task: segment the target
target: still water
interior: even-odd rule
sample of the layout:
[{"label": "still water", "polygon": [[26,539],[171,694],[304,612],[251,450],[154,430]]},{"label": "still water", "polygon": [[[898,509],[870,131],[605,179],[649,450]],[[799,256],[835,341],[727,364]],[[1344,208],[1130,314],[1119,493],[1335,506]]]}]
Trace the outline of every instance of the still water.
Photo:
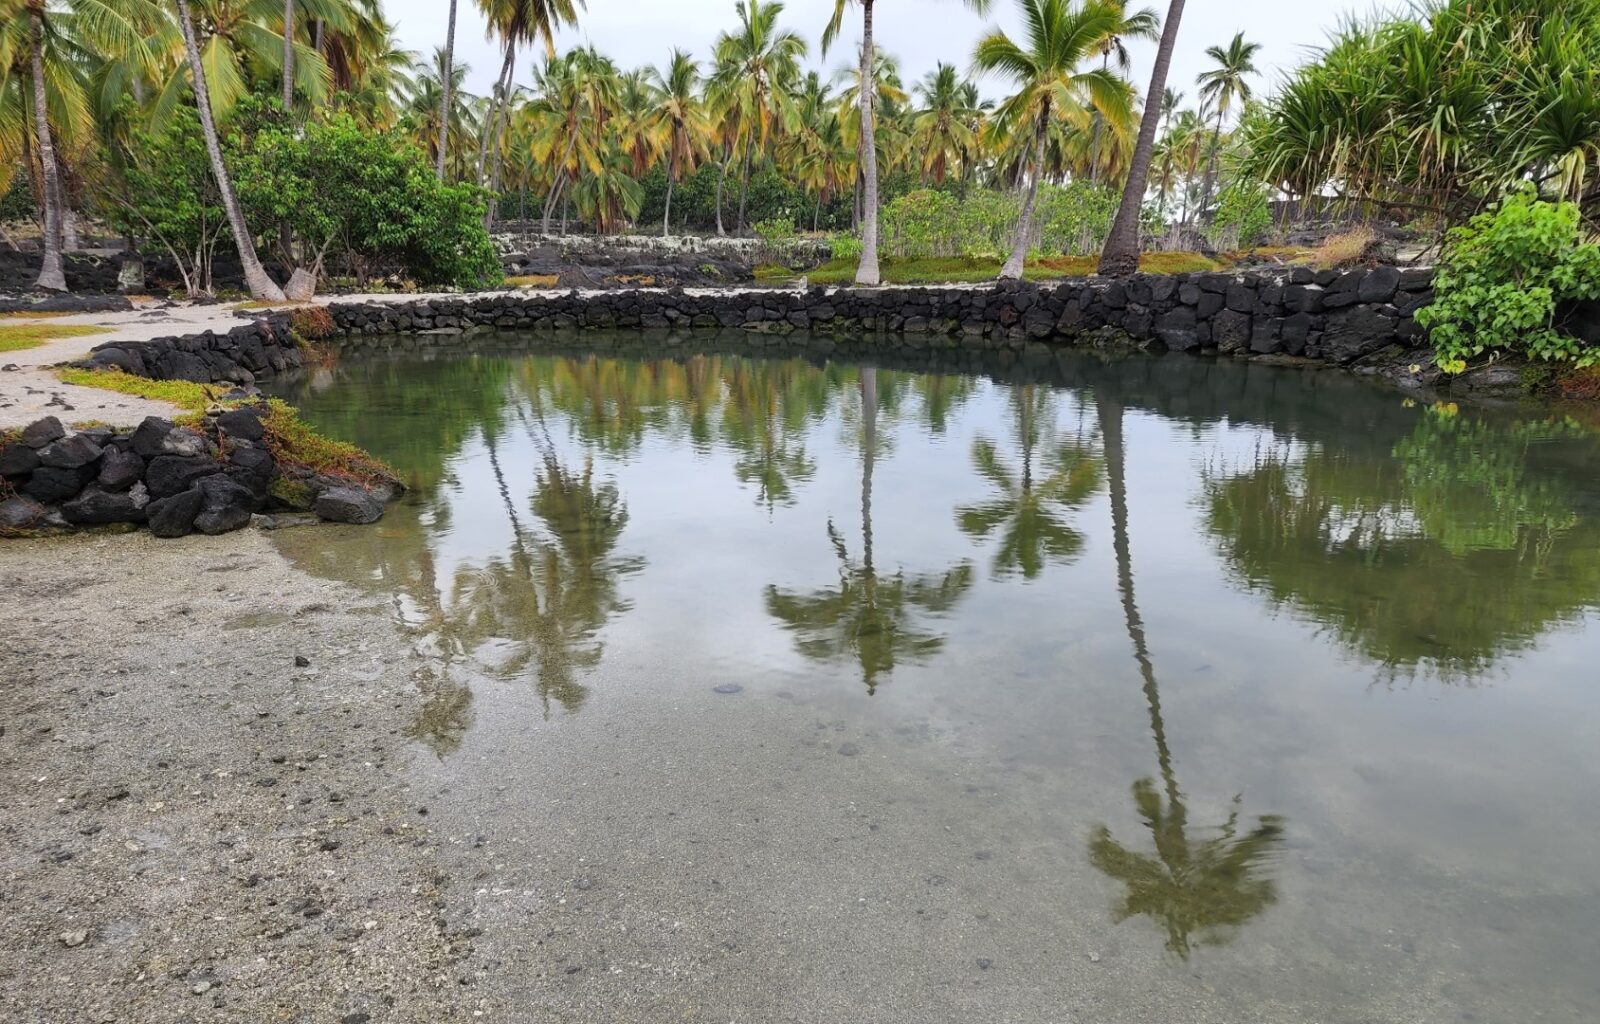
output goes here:
[{"label": "still water", "polygon": [[[419,786],[437,794],[436,821],[516,852],[485,864],[476,912],[494,923],[510,978],[486,982],[553,1019],[1160,1021],[1596,1021],[1600,1002],[1600,439],[1572,419],[1416,403],[1345,376],[1176,357],[1109,361],[1076,352],[972,367],[870,365],[823,344],[789,344],[761,358],[604,338],[586,351],[510,335],[434,352],[402,340],[281,388],[319,428],[381,454],[412,487],[379,527],[286,531],[278,543],[305,569],[358,583],[410,630],[427,661],[413,735],[430,750]],[[598,889],[562,892],[593,873]]]}]

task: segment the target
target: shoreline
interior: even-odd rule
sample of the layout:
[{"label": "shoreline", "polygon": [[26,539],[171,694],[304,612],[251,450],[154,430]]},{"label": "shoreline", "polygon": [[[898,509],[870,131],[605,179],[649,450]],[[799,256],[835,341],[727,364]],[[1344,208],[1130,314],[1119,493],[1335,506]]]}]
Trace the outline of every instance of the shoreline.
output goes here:
[{"label": "shoreline", "polygon": [[[0,778],[8,925],[0,942],[0,1005],[17,1021],[164,1021],[199,1012],[241,1020],[293,1019],[315,1006],[315,1020],[469,1020],[474,1002],[459,985],[472,942],[447,915],[448,858],[412,791],[407,768],[421,752],[403,736],[426,664],[372,596],[298,570],[257,530],[235,536],[161,541],[146,535],[48,540],[8,545],[0,572],[0,670],[9,709],[0,738]],[[94,621],[92,637],[67,624]]]}]

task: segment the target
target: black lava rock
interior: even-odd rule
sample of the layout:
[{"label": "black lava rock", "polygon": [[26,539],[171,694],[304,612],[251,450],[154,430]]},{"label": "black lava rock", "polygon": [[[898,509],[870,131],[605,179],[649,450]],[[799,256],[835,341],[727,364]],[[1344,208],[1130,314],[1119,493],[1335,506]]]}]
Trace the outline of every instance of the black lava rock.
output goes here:
[{"label": "black lava rock", "polygon": [[312,510],[321,518],[329,521],[356,524],[368,524],[376,522],[383,516],[385,509],[383,502],[368,492],[355,488],[329,488],[317,496]]},{"label": "black lava rock", "polygon": [[264,428],[263,424],[264,410],[254,407],[246,407],[224,413],[217,419],[218,427],[229,436],[254,442],[262,440],[264,436]]},{"label": "black lava rock", "polygon": [[0,476],[18,476],[26,474],[39,467],[40,461],[36,450],[22,443],[13,443],[0,449]]},{"label": "black lava rock", "polygon": [[194,529],[211,536],[234,531],[248,525],[258,501],[248,489],[225,476],[213,475],[200,480],[198,486],[203,496],[202,508],[194,521]]},{"label": "black lava rock", "polygon": [[78,469],[97,461],[102,454],[100,446],[83,433],[56,440],[38,451],[41,465],[62,469]]},{"label": "black lava rock", "polygon": [[103,491],[125,491],[141,480],[145,470],[145,461],[135,453],[113,448],[106,450],[101,459],[97,483]]},{"label": "black lava rock", "polygon": [[91,485],[76,498],[62,505],[62,514],[67,521],[76,525],[100,525],[114,523],[139,523],[145,520],[148,497],[142,486],[123,492],[110,492]]},{"label": "black lava rock", "polygon": [[152,498],[157,499],[169,497],[186,490],[199,479],[221,472],[223,465],[216,460],[205,456],[160,455],[151,460],[146,471],[146,483]]},{"label": "black lava rock", "polygon": [[43,503],[49,504],[62,502],[75,496],[82,490],[84,481],[78,470],[41,466],[32,473],[26,482],[19,489],[26,494]]},{"label": "black lava rock", "polygon": [[168,433],[175,427],[171,422],[162,418],[152,416],[146,418],[134,432],[131,439],[132,451],[145,458],[152,458],[163,453],[163,443]]},{"label": "black lava rock", "polygon": [[53,416],[48,416],[31,424],[24,429],[20,437],[21,443],[35,449],[39,449],[66,436],[65,429],[59,419]]},{"label": "black lava rock", "polygon": [[148,527],[151,533],[160,538],[177,538],[186,536],[193,531],[195,520],[204,503],[204,496],[199,489],[195,488],[164,499],[153,501],[146,508]]},{"label": "black lava rock", "polygon": [[0,532],[22,531],[33,528],[43,520],[46,514],[46,509],[42,504],[26,496],[17,495],[0,502]]}]

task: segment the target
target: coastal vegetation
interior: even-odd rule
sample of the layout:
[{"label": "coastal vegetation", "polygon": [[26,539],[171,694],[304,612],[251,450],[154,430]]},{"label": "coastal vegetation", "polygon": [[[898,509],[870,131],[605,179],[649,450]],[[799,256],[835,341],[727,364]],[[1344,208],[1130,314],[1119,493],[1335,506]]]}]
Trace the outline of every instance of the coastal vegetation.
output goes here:
[{"label": "coastal vegetation", "polygon": [[[665,47],[658,67],[623,68],[596,43],[558,49],[559,31],[582,24],[584,5],[566,0],[478,0],[503,56],[489,94],[473,95],[454,49],[456,4],[450,4],[443,48],[428,56],[405,51],[379,0],[225,4],[212,0],[0,0],[0,219],[41,243],[39,287],[63,289],[62,259],[92,230],[110,231],[172,272],[188,295],[214,294],[219,252],[259,300],[305,299],[329,278],[358,287],[479,288],[502,280],[491,233],[501,230],[755,234],[774,247],[802,231],[834,236],[834,257],[812,280],[865,282],[956,279],[949,264],[924,279],[906,272],[926,260],[959,260],[965,277],[1047,278],[1061,262],[1130,274],[1153,252],[1243,253],[1296,237],[1382,222],[1425,249],[1444,243],[1442,294],[1471,274],[1485,287],[1520,288],[1451,231],[1489,210],[1547,205],[1576,232],[1577,253],[1597,220],[1600,96],[1588,71],[1600,56],[1600,0],[1433,0],[1405,12],[1352,19],[1270,92],[1262,89],[1258,46],[1243,33],[1205,43],[1206,68],[1193,83],[1167,82],[1184,4],[1144,10],[1121,0],[1008,0],[1024,30],[955,41],[930,73],[912,82],[873,35],[882,18],[907,17],[901,5],[838,0],[826,25],[805,25],[779,0],[738,0],[708,53]],[[1586,363],[1586,347],[1533,313],[1495,328],[1456,310],[1435,317],[1441,366],[1510,351]],[[831,71],[822,63],[860,14],[860,47]],[[1132,81],[1130,45],[1156,44],[1150,83]],[[1585,298],[1586,286],[1556,284],[1552,303]]]}]

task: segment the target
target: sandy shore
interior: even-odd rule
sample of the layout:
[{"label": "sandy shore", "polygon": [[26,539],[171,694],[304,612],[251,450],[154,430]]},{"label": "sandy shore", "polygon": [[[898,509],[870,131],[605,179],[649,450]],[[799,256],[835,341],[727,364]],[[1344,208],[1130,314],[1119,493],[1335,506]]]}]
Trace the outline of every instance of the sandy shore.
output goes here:
[{"label": "sandy shore", "polygon": [[162,542],[143,535],[6,543],[0,551],[0,898],[0,1018],[32,1024],[198,1020],[340,1022],[472,1020],[475,1000],[464,984],[471,941],[443,912],[447,884],[426,810],[409,795],[405,768],[417,749],[401,735],[416,698],[417,657],[371,598],[293,570],[259,532]]}]

